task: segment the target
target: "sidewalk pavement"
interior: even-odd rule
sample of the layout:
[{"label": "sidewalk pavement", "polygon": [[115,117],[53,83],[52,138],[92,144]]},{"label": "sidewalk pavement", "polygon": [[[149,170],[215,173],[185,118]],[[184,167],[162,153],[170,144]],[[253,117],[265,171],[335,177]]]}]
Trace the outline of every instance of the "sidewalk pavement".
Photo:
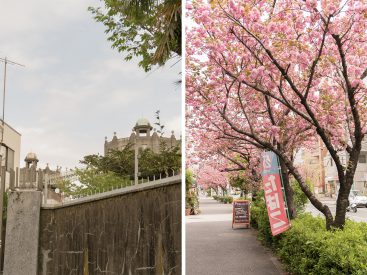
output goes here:
[{"label": "sidewalk pavement", "polygon": [[283,271],[281,264],[269,250],[262,246],[256,237],[256,231],[252,229],[231,229],[232,215],[232,204],[221,204],[210,198],[200,198],[200,206],[201,214],[194,216],[190,216],[186,217],[186,275],[193,275],[283,275],[287,274]]}]

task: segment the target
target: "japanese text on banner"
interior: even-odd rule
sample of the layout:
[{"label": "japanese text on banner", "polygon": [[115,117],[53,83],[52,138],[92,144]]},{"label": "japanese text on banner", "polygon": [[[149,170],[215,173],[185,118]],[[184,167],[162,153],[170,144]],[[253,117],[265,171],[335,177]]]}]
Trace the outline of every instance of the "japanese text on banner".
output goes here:
[{"label": "japanese text on banner", "polygon": [[288,229],[290,225],[286,212],[284,200],[282,191],[281,180],[279,171],[279,167],[277,157],[274,153],[270,152],[265,152],[263,155],[263,177],[265,198],[266,202],[268,215],[273,236],[281,233]]}]

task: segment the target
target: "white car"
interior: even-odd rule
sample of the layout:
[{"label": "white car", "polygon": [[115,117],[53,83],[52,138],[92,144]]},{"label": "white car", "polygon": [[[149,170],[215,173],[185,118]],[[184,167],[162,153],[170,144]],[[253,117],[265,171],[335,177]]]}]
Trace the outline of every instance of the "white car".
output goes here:
[{"label": "white car", "polygon": [[237,199],[240,198],[240,194],[238,193],[239,194],[233,193],[230,194],[230,195],[233,199]]},{"label": "white car", "polygon": [[349,198],[349,202],[352,203],[352,202],[357,204],[357,206],[362,206],[367,207],[367,196],[363,195],[360,190],[351,190],[350,193]]}]

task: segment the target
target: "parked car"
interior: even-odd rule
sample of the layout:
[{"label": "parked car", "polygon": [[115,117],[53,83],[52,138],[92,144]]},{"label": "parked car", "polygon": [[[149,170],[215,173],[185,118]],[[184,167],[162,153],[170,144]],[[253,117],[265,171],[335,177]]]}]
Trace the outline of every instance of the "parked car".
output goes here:
[{"label": "parked car", "polygon": [[239,199],[240,198],[240,194],[233,193],[229,195],[232,197],[234,198],[232,199]]},{"label": "parked car", "polygon": [[367,196],[363,195],[363,193],[361,191],[357,190],[351,190],[349,197],[349,201],[350,203],[354,203],[358,206],[362,206],[367,207]]}]

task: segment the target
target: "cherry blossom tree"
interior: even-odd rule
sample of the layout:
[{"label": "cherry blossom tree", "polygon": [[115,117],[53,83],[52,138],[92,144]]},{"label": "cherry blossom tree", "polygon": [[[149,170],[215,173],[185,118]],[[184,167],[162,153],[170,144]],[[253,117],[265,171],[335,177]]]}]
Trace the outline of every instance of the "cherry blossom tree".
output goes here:
[{"label": "cherry blossom tree", "polygon": [[197,183],[205,189],[213,188],[214,189],[218,192],[219,188],[226,192],[228,184],[228,180],[225,174],[212,167],[212,166],[205,165],[199,169],[197,175]]},{"label": "cherry blossom tree", "polygon": [[[367,5],[362,1],[347,0],[343,1],[285,0],[272,1],[260,0],[235,0],[209,3],[199,0],[188,5],[189,14],[196,24],[187,34],[187,103],[190,107],[192,119],[188,123],[189,132],[199,131],[216,132],[221,139],[250,144],[261,149],[273,151],[279,156],[282,168],[292,174],[312,204],[326,216],[326,228],[336,227],[343,228],[350,189],[352,185],[363,138],[366,132],[366,86],[363,80],[367,74],[367,45],[366,41],[367,13]],[[330,209],[316,198],[293,163],[293,157],[297,148],[311,146],[319,136],[331,156],[337,169],[340,186],[335,217],[331,213]],[[347,152],[349,160],[344,168],[338,153],[343,150]]]}]

